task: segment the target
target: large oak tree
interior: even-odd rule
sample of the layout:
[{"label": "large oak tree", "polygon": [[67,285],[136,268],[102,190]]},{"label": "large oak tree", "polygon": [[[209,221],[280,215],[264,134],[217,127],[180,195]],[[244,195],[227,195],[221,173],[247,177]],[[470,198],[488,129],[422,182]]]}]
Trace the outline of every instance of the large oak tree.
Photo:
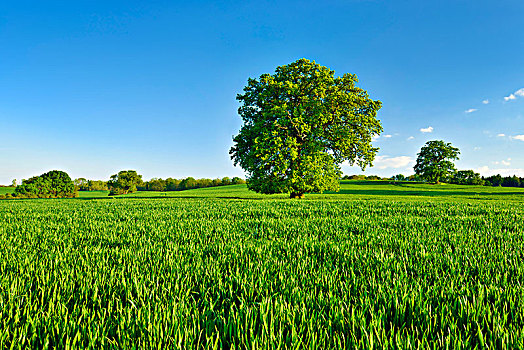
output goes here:
[{"label": "large oak tree", "polygon": [[453,147],[451,143],[447,143],[441,140],[436,140],[432,141],[429,141],[423,146],[418,154],[416,165],[414,167],[415,173],[428,181],[438,183],[441,179],[445,179],[456,171],[453,160],[458,160],[460,152],[458,148]]},{"label": "large oak tree", "polygon": [[335,77],[335,71],[306,59],[301,59],[290,64],[278,67],[274,74],[263,74],[257,79],[249,79],[243,93],[236,96],[241,105],[238,111],[244,122],[238,135],[234,137],[234,145],[229,152],[236,165],[240,165],[247,173],[247,182],[249,189],[262,193],[290,193],[292,197],[303,197],[303,193],[328,191],[338,191],[341,172],[340,164],[345,161],[352,165],[356,164],[363,169],[372,163],[378,148],[371,145],[372,137],[381,133],[382,127],[376,115],[381,106],[381,101],[370,99],[366,91],[356,86],[357,79],[356,75],[347,73],[339,77]]}]

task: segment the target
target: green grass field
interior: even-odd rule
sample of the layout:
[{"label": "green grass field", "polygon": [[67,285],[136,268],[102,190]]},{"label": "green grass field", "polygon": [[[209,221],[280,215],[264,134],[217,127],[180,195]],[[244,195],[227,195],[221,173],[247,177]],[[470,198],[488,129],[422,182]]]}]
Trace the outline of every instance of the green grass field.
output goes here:
[{"label": "green grass field", "polygon": [[0,200],[0,348],[154,347],[159,348],[404,348],[524,348],[524,226],[524,192],[520,189],[445,185],[344,181],[340,194],[310,194],[303,200],[288,200],[283,195],[267,196],[249,193],[244,185],[165,193],[141,192],[117,198],[108,198],[106,192],[84,193],[77,199]]},{"label": "green grass field", "polygon": [[[350,180],[342,181],[340,191],[335,193],[313,194],[307,194],[304,200],[343,200],[366,199],[401,200],[420,200],[427,201],[442,200],[446,201],[453,200],[492,200],[515,201],[524,201],[524,188],[475,186],[466,186],[446,184],[435,185],[406,182],[394,183],[390,181],[359,181]],[[121,196],[114,196],[118,198],[204,198],[273,200],[278,199],[287,200],[289,196],[284,194],[268,195],[259,194],[248,191],[246,185],[232,185],[224,187],[215,187],[181,191],[156,192],[152,191],[144,191]],[[94,192],[80,192],[79,196],[83,199],[92,199],[108,197],[108,191],[96,191]]]},{"label": "green grass field", "polygon": [[0,187],[0,195],[2,195],[8,193],[13,193],[14,191],[14,187]]},{"label": "green grass field", "polygon": [[[316,200],[320,199],[337,200],[360,199],[415,200],[487,200],[524,201],[524,188],[472,186],[465,186],[446,184],[436,185],[407,182],[394,183],[390,181],[342,181],[340,191],[336,193],[312,194],[307,194],[305,200]],[[288,195],[281,194],[273,195],[262,195],[248,191],[246,185],[233,185],[224,187],[215,187],[181,191],[158,192],[150,191],[138,192],[122,196],[115,196],[115,198],[210,198],[233,199],[288,199]],[[82,191],[78,193],[80,199],[97,199],[108,198],[109,191]],[[14,187],[0,187],[0,195],[14,192]]]}]

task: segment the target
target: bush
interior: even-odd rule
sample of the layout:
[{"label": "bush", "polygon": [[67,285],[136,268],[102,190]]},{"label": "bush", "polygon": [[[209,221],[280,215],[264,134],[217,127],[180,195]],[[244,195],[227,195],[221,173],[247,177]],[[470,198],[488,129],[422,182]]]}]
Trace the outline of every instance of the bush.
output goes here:
[{"label": "bush", "polygon": [[14,197],[19,198],[70,198],[78,196],[78,193],[73,182],[67,173],[62,171],[54,170],[38,176],[33,177],[27,180],[23,180],[21,185],[17,186],[15,189]]}]

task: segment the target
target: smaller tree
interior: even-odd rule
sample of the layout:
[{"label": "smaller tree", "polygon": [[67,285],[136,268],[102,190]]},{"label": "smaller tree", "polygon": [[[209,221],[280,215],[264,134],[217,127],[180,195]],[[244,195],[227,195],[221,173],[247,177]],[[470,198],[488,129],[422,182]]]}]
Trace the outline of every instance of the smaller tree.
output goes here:
[{"label": "smaller tree", "polygon": [[110,195],[126,194],[135,192],[137,190],[136,186],[142,183],[142,175],[138,175],[135,170],[124,170],[116,174],[111,176],[110,180],[108,181],[108,185],[111,190],[109,194]]},{"label": "smaller tree", "polygon": [[406,181],[406,177],[402,174],[397,174],[392,177],[394,181]]},{"label": "smaller tree", "polygon": [[16,187],[17,185],[17,180],[15,179],[13,179],[11,185],[12,187]]},{"label": "smaller tree", "polygon": [[458,160],[460,152],[458,148],[453,147],[450,143],[446,143],[441,140],[437,140],[433,141],[429,141],[423,146],[418,154],[417,162],[414,168],[416,174],[421,176],[426,181],[438,183],[442,179],[444,179],[455,172],[455,168],[453,160]]},{"label": "smaller tree", "polygon": [[74,184],[77,189],[81,191],[87,191],[89,188],[88,184],[88,180],[84,178],[78,178],[74,180]]},{"label": "smaller tree", "polygon": [[107,182],[100,180],[88,180],[88,191],[104,191],[108,190],[108,187]]},{"label": "smaller tree", "polygon": [[244,180],[239,177],[233,177],[231,180],[231,184],[235,185],[238,184],[244,184],[245,182],[245,180]]}]

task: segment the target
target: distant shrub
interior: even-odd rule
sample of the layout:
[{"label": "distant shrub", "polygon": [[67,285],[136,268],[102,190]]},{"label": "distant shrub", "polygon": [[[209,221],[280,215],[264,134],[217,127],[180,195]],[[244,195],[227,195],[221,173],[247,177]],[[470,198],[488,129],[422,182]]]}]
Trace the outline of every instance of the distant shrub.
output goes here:
[{"label": "distant shrub", "polygon": [[17,186],[13,195],[13,197],[20,198],[71,198],[79,196],[73,182],[67,173],[62,171],[54,170],[41,175],[33,177],[27,180],[23,180],[21,185]]},{"label": "distant shrub", "polygon": [[344,175],[342,178],[342,180],[365,180],[366,178],[366,176],[364,175]]},{"label": "distant shrub", "polygon": [[110,179],[106,184],[110,187],[110,191],[109,195],[124,194],[132,193],[137,191],[137,187],[143,184],[142,175],[137,174],[136,170],[124,170],[116,174],[112,175]]},{"label": "distant shrub", "polygon": [[397,174],[392,177],[392,180],[397,181],[406,181],[406,177],[402,174]]}]

